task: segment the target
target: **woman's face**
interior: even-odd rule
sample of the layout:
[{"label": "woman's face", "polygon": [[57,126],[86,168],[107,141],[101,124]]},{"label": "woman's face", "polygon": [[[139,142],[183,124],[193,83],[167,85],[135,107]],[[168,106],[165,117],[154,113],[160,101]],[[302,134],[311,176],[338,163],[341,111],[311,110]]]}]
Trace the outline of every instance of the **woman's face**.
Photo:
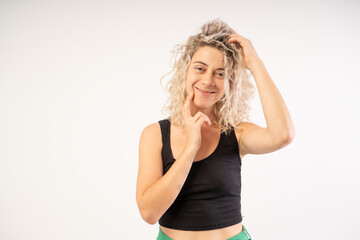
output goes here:
[{"label": "woman's face", "polygon": [[215,103],[223,97],[224,93],[224,77],[225,75],[223,54],[217,49],[213,47],[207,46],[203,46],[198,49],[193,56],[187,70],[186,79],[186,92],[188,96],[192,92],[194,92],[194,97],[193,101],[196,106],[202,108],[212,107]]}]

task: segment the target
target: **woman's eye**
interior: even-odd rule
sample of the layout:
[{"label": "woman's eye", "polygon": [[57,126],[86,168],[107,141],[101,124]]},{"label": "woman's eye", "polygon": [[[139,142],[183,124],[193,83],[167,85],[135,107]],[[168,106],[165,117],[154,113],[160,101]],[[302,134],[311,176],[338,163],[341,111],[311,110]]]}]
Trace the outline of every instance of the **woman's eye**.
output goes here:
[{"label": "woman's eye", "polygon": [[219,73],[217,74],[221,77],[224,77],[226,75],[223,73]]},{"label": "woman's eye", "polygon": [[194,68],[201,71],[204,70],[200,67],[196,67]]}]

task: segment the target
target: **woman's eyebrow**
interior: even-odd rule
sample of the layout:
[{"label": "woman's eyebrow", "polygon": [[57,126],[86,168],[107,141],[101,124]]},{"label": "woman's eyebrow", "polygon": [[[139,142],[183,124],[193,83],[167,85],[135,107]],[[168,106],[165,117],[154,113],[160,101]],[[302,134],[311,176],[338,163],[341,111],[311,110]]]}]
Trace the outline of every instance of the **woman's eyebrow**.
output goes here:
[{"label": "woman's eyebrow", "polygon": [[[202,64],[206,66],[209,66],[205,63],[200,61],[196,61],[192,63],[198,63]],[[218,68],[215,70],[226,70],[223,68]]]}]

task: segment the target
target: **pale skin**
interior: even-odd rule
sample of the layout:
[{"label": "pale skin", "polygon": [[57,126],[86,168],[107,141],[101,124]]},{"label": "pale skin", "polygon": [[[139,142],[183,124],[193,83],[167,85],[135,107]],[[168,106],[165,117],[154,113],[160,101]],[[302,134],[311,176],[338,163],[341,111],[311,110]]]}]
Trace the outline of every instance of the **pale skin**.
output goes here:
[{"label": "pale skin", "polygon": [[[194,161],[200,161],[208,156],[215,150],[220,138],[220,129],[213,124],[215,117],[213,110],[215,104],[224,94],[224,70],[223,57],[220,51],[212,47],[206,46],[198,49],[194,55],[187,70],[186,85],[187,98],[182,109],[182,113],[185,123],[183,128],[171,124],[171,131],[170,142],[173,155],[176,160],[167,173],[163,176],[163,168],[161,156],[162,142],[160,127],[158,123],[149,124],[143,131],[140,138],[139,153],[139,165],[137,183],[136,197],[140,212],[144,220],[150,224],[155,224],[177,197]],[[245,67],[251,71],[257,86],[267,126],[265,128],[250,122],[242,122],[234,129],[239,146],[239,154],[242,160],[246,154],[263,154],[273,152],[291,143],[295,134],[294,126],[284,101],[268,73],[263,63],[258,56],[251,42],[247,39],[237,34],[231,34],[228,39],[228,43],[235,42],[243,48],[243,55]],[[161,227],[162,231],[171,238],[177,240],[205,239],[209,240],[228,239],[242,231],[242,222],[225,228],[203,231],[186,231]],[[215,92],[211,94],[203,94],[201,90]]]}]

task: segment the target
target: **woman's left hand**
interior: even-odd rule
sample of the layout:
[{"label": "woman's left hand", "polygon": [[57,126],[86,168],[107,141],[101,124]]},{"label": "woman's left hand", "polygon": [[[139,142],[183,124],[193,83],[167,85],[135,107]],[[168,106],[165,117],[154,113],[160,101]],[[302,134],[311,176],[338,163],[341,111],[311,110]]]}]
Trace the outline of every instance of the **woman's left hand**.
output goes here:
[{"label": "woman's left hand", "polygon": [[243,56],[245,67],[251,71],[252,65],[254,62],[260,60],[250,40],[238,34],[232,34],[228,36],[228,38],[227,43],[236,42],[240,45],[243,50]]}]

